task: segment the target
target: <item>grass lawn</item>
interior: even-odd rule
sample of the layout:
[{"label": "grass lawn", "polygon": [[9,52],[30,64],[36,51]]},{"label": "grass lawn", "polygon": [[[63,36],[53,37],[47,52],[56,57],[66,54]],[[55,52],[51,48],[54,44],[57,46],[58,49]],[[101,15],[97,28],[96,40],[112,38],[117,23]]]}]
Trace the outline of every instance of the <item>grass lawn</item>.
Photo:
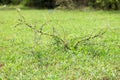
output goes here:
[{"label": "grass lawn", "polygon": [[120,80],[120,11],[80,11],[74,10],[74,11],[44,10],[22,10],[21,12],[25,17],[28,23],[38,26],[35,28],[39,29],[42,24],[46,22],[48,23],[48,24],[44,26],[44,31],[48,33],[52,33],[52,28],[50,27],[54,27],[57,32],[61,37],[66,39],[67,40],[74,37],[85,37],[83,36],[88,35],[92,32],[94,34],[95,34],[101,30],[106,30],[105,34],[103,36],[87,41],[90,43],[94,43],[99,45],[91,45],[93,44],[85,45],[83,44],[79,46],[77,50],[73,50],[65,51],[61,47],[51,44],[52,42],[51,38],[46,36],[39,37],[37,37],[41,35],[36,33],[35,32],[26,26],[24,25],[20,25],[16,27],[15,26],[18,22],[18,20],[20,17],[16,10],[0,10],[0,80]]}]

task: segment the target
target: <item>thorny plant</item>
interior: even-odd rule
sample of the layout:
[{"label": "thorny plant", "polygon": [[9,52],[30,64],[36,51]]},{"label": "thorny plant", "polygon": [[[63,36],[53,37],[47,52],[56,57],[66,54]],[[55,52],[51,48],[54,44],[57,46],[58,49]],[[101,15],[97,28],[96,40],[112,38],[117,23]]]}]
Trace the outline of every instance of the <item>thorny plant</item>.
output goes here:
[{"label": "thorny plant", "polygon": [[[32,25],[27,22],[25,18],[21,13],[19,9],[17,9],[18,14],[19,12],[20,17],[19,22],[14,26],[18,26],[23,24],[24,25],[25,25],[36,32],[37,33],[41,34],[42,35],[52,37],[53,40],[54,38],[54,40],[58,45],[62,45],[62,46],[66,51],[69,50],[78,49],[78,45],[79,46],[82,44],[86,44],[87,46],[87,43],[85,43],[93,39],[100,37],[105,34],[106,30],[101,30],[96,34],[93,35],[92,32],[90,35],[86,36],[83,38],[73,38],[69,40],[66,40],[66,36],[64,34],[64,38],[63,40],[59,34],[58,36],[56,32],[58,31],[55,31],[55,27],[52,28],[53,33],[50,33],[52,34],[43,31],[43,28],[49,23],[47,22],[46,22],[41,25],[39,31],[37,28],[36,30],[36,25]],[[70,45],[71,44],[73,45]]]}]

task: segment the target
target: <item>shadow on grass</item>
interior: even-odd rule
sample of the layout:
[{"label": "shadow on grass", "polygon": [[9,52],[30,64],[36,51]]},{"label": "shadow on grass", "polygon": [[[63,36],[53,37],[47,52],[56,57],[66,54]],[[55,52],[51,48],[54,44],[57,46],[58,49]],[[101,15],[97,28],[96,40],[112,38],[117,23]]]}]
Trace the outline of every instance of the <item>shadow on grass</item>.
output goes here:
[{"label": "shadow on grass", "polygon": [[[43,8],[29,7],[4,7],[0,6],[0,10],[16,10],[16,8],[20,8],[22,10],[51,10],[47,8]],[[85,11],[94,12],[98,11],[107,12],[109,14],[120,14],[120,10],[104,10],[100,9],[102,10],[93,9],[89,9]],[[80,11],[84,11],[85,10],[77,9],[74,9],[70,10],[71,11],[76,11],[76,10]],[[60,10],[64,10],[70,11],[68,9],[57,9]]]}]

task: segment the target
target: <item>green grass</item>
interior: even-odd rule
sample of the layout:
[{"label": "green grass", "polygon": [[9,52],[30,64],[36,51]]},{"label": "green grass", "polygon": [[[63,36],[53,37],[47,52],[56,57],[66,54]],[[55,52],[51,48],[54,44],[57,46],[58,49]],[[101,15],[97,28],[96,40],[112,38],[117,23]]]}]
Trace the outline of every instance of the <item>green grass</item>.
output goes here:
[{"label": "green grass", "polygon": [[0,79],[7,80],[119,80],[120,78],[120,11],[64,11],[54,10],[54,12],[52,12],[48,10],[22,10],[21,12],[25,17],[26,19],[30,24],[37,25],[37,28],[45,22],[51,20],[52,20],[49,24],[45,26],[45,31],[50,32],[51,28],[51,25],[53,28],[53,25],[59,34],[63,37],[63,30],[60,26],[60,25],[64,27],[65,33],[68,39],[72,37],[78,36],[83,37],[86,35],[90,34],[92,31],[95,35],[99,30],[103,29],[107,29],[106,33],[102,36],[102,37],[91,40],[90,42],[98,43],[102,45],[86,45],[88,46],[80,45],[81,46],[77,50],[69,51],[65,51],[59,47],[55,47],[55,45],[50,45],[51,41],[48,37],[44,36],[39,40],[40,44],[39,45],[35,45],[34,37],[35,37],[34,33],[35,32],[30,29],[25,26],[26,25],[21,25],[17,27],[14,27],[15,24],[17,24],[19,18],[20,18],[16,10],[0,10]]}]

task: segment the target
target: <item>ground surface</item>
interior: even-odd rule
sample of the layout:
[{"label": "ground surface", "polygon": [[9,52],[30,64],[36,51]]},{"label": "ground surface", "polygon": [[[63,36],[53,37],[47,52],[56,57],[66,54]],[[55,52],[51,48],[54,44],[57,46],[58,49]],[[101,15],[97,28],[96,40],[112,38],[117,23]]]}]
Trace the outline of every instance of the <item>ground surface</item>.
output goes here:
[{"label": "ground surface", "polygon": [[[67,37],[73,37],[78,36],[82,37],[89,34],[90,34],[92,31],[94,35],[96,33],[100,30],[102,30],[106,29],[106,33],[101,37],[96,39],[91,40],[91,42],[98,43],[102,45],[89,45],[85,46],[83,45],[76,50],[70,51],[65,51],[62,49],[58,47],[54,47],[54,45],[50,45],[50,41],[49,38],[43,37],[43,38],[37,41],[41,43],[39,45],[35,45],[34,35],[34,31],[28,28],[24,25],[22,25],[15,27],[14,25],[18,23],[18,19],[20,18],[16,10],[0,10],[0,79],[7,80],[62,80],[91,80],[120,80],[120,11],[73,11],[41,10],[22,10],[21,12],[25,17],[28,22],[29,23],[37,26],[37,28],[45,22],[50,21],[52,21],[47,25],[45,27],[45,31],[47,31],[51,30],[51,25],[53,28],[53,25],[59,34],[63,35],[63,31]],[[61,24],[62,28],[60,26]],[[64,27],[64,32],[63,30]]]}]

